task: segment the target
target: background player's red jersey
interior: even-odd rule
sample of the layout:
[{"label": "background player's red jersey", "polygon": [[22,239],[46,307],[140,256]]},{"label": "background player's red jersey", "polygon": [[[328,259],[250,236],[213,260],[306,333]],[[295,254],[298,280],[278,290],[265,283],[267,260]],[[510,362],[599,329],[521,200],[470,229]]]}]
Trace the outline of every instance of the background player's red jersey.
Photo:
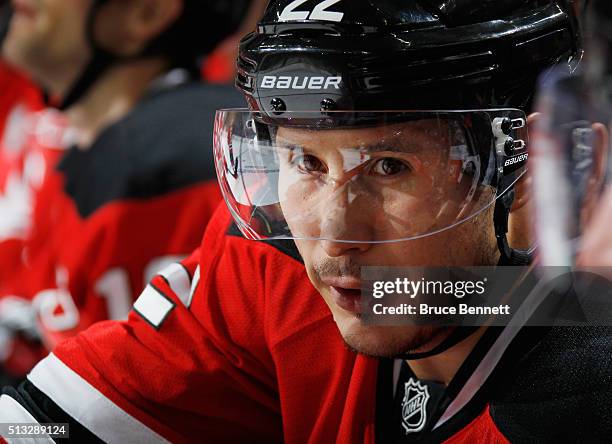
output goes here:
[{"label": "background player's red jersey", "polygon": [[43,108],[42,99],[36,87],[21,74],[0,61],[0,286],[20,267],[22,242],[31,226],[33,203],[33,195],[41,183],[46,170],[57,156],[53,148],[62,127],[61,120],[56,113],[49,115]]},{"label": "background player's red jersey", "polygon": [[131,113],[102,132],[92,146],[85,150],[74,147],[66,150],[55,167],[49,171],[35,198],[34,221],[23,250],[26,263],[3,286],[2,293],[31,299],[38,316],[45,343],[52,348],[56,342],[100,320],[125,318],[134,299],[155,272],[168,263],[184,257],[198,245],[207,222],[220,199],[213,168],[211,144],[214,110],[223,105],[242,104],[241,98],[229,88],[192,83],[155,91],[143,99]]},{"label": "background player's red jersey", "polygon": [[[24,243],[31,229],[35,196],[48,173],[61,154],[61,146],[66,134],[66,121],[60,113],[44,107],[41,95],[36,87],[20,73],[0,61],[0,289],[24,266]],[[25,341],[22,335],[24,329],[28,330],[28,338],[34,333],[28,301],[22,297],[5,298],[6,294],[0,290],[0,372],[0,381],[7,375],[3,370],[8,370],[8,374],[22,375],[45,354],[39,345],[33,345],[30,340]]]}]

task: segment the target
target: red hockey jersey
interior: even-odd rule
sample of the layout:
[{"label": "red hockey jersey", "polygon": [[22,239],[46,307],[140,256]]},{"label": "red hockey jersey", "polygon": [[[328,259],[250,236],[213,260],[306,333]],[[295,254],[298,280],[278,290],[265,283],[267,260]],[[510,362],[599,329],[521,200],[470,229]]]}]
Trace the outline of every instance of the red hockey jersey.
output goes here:
[{"label": "red hockey jersey", "polygon": [[25,110],[34,111],[42,109],[43,105],[42,98],[37,88],[24,76],[1,60],[0,61],[0,134],[4,133],[10,115],[14,112],[17,107],[21,107]]},{"label": "red hockey jersey", "polygon": [[[8,389],[0,400],[0,422],[68,422],[73,442],[112,442],[355,443],[394,442],[389,412],[394,396],[397,365],[392,361],[380,361],[351,353],[344,345],[328,309],[309,281],[291,241],[253,242],[238,236],[224,207],[219,209],[208,228],[200,251],[181,264],[172,265],[156,276],[137,300],[127,322],[102,322],[63,344],[37,366],[19,390]],[[418,439],[427,442],[474,443],[531,442],[545,439],[580,438],[602,441],[612,431],[607,408],[612,392],[605,384],[612,368],[610,329],[505,329],[491,329],[485,334],[448,387],[447,396],[434,410],[420,412],[431,416],[431,430]],[[408,443],[414,435],[405,435]]]},{"label": "red hockey jersey", "polygon": [[0,61],[0,287],[21,265],[21,255],[22,243],[31,225],[32,220],[33,196],[42,182],[45,172],[58,156],[55,143],[64,127],[57,113],[48,112],[43,109],[42,99],[36,87],[23,76]]},{"label": "red hockey jersey", "polygon": [[50,349],[61,339],[70,336],[100,320],[125,318],[135,298],[157,270],[168,264],[185,257],[199,244],[204,229],[220,198],[214,174],[211,145],[214,110],[223,105],[241,103],[242,99],[229,88],[193,83],[156,91],[143,99],[129,115],[104,130],[89,150],[67,149],[54,169],[50,170],[35,198],[34,222],[23,251],[27,263],[1,286],[0,295],[13,295],[32,300],[38,316],[44,340]]}]

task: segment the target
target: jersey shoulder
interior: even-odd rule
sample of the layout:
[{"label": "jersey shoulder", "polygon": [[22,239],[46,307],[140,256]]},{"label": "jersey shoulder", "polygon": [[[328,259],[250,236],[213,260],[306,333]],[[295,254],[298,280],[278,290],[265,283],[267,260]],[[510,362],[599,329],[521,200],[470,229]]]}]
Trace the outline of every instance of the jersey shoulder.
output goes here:
[{"label": "jersey shoulder", "polygon": [[256,330],[243,330],[244,339],[249,340],[247,336],[258,337],[257,326],[263,332],[267,347],[273,348],[288,338],[298,336],[322,323],[331,322],[331,314],[320,295],[311,284],[299,252],[294,242],[290,240],[266,241],[254,241],[246,239],[237,228],[225,204],[220,204],[207,227],[201,247],[200,268],[201,280],[205,280],[206,286],[198,295],[201,299],[194,302],[194,309],[199,317],[207,318],[212,322],[216,316],[234,317],[234,325],[252,325]]},{"label": "jersey shoulder", "polygon": [[[504,381],[495,391],[491,406],[491,414],[504,434],[518,439],[541,440],[557,437],[561,440],[598,440],[612,435],[612,419],[608,413],[612,397],[612,327],[551,327],[533,348],[524,350],[524,356],[513,364],[505,366]],[[525,334],[541,334],[531,327]]]}]

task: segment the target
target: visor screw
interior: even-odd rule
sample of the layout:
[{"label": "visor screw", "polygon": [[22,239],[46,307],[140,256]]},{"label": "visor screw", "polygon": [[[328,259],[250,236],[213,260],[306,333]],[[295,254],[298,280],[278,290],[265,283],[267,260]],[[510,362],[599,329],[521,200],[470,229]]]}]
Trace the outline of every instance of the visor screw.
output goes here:
[{"label": "visor screw", "polygon": [[321,101],[320,110],[321,112],[332,111],[336,110],[337,109],[337,105],[334,100],[333,100],[329,98],[326,98]]},{"label": "visor screw", "polygon": [[508,135],[511,133],[513,127],[511,119],[507,118],[504,118],[500,124],[500,129],[502,130],[503,134]]},{"label": "visor screw", "polygon": [[278,98],[273,98],[270,103],[273,110],[275,114],[282,114],[285,110],[286,112],[286,105],[284,101],[282,99]]}]

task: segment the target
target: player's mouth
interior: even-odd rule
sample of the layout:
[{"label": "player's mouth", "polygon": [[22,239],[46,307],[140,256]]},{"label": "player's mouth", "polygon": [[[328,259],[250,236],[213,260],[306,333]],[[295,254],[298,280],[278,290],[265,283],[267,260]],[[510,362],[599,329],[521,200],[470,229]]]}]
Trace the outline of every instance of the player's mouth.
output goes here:
[{"label": "player's mouth", "polygon": [[356,314],[360,314],[362,311],[360,303],[361,295],[361,283],[360,279],[351,277],[340,277],[338,278],[332,278],[324,279],[325,284],[329,285],[330,291],[330,295],[334,304],[346,311]]}]

